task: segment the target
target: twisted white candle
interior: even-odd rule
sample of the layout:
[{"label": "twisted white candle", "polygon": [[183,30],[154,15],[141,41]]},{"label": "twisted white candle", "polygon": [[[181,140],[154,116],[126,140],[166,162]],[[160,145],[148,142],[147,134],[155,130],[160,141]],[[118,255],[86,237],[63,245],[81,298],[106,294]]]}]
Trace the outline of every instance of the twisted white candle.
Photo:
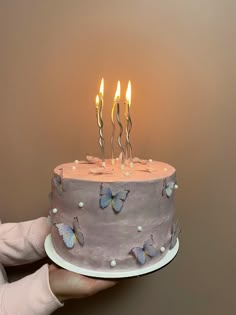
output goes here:
[{"label": "twisted white candle", "polygon": [[126,156],[126,159],[130,158],[130,167],[133,167],[132,154],[132,147],[130,141],[130,134],[132,127],[132,122],[130,113],[131,99],[131,83],[129,80],[126,94],[126,99],[125,106],[126,110],[125,115],[127,123],[126,128],[126,148],[125,152]]},{"label": "twisted white candle", "polygon": [[104,79],[102,78],[101,82],[99,95],[96,96],[96,112],[97,122],[99,129],[99,144],[101,148],[102,158],[102,166],[105,167],[105,149],[104,151],[105,141],[103,135],[103,121],[102,117],[103,103],[104,85]]},{"label": "twisted white candle", "polygon": [[111,150],[112,162],[113,166],[115,164],[114,149],[114,143],[115,129],[114,116],[114,112],[116,104],[115,100],[114,100],[111,113],[112,128],[111,143]]},{"label": "twisted white candle", "polygon": [[123,128],[122,124],[120,120],[120,81],[118,81],[112,109],[111,115],[113,128],[112,133],[111,141],[112,149],[112,161],[114,164],[114,138],[115,130],[114,115],[114,111],[116,107],[116,116],[117,122],[120,128],[120,130],[117,141],[118,141],[118,144],[121,150],[122,160],[121,168],[124,169],[124,164],[125,152],[121,142],[122,132],[123,134]]}]

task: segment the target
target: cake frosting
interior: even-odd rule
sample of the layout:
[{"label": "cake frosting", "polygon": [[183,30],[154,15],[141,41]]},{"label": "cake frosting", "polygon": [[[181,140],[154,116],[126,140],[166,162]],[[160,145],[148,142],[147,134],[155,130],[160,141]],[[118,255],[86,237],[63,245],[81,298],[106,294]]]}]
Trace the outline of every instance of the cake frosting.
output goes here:
[{"label": "cake frosting", "polygon": [[170,165],[158,161],[134,159],[133,168],[126,164],[123,170],[119,160],[114,163],[110,160],[106,160],[106,167],[101,167],[99,159],[90,159],[86,161],[77,161],[60,165],[55,168],[52,180],[51,207],[50,211],[52,224],[51,232],[52,242],[55,250],[60,257],[74,265],[85,269],[105,272],[116,271],[132,271],[156,263],[165,256],[169,249],[175,245],[176,239],[176,226],[174,222],[174,191],[177,187],[176,180],[176,169]]}]

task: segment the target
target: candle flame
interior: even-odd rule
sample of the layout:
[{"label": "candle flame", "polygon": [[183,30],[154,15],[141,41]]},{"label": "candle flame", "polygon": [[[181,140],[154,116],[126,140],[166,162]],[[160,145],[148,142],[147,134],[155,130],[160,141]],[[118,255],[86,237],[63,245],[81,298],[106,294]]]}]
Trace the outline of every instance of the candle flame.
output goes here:
[{"label": "candle flame", "polygon": [[104,78],[102,78],[100,86],[100,94],[103,98],[104,94]]},{"label": "candle flame", "polygon": [[118,81],[117,86],[117,87],[114,99],[115,101],[119,101],[120,97],[120,81]]},{"label": "candle flame", "polygon": [[97,110],[99,106],[99,97],[100,96],[96,95],[96,106]]},{"label": "candle flame", "polygon": [[130,107],[131,103],[131,83],[129,79],[127,90],[126,93],[126,100]]}]

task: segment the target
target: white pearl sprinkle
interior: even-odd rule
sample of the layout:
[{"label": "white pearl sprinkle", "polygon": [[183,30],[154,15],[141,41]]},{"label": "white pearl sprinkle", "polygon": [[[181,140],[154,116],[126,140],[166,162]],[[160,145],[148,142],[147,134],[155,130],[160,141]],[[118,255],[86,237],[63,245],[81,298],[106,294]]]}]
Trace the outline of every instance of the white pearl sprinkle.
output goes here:
[{"label": "white pearl sprinkle", "polygon": [[168,171],[168,168],[164,168],[164,171]]},{"label": "white pearl sprinkle", "polygon": [[75,163],[78,164],[79,162],[79,160],[75,160]]},{"label": "white pearl sprinkle", "polygon": [[149,159],[149,161],[151,164],[153,160],[151,159]]},{"label": "white pearl sprinkle", "polygon": [[175,184],[174,187],[174,189],[178,189],[178,184]]},{"label": "white pearl sprinkle", "polygon": [[83,202],[79,202],[79,204],[78,204],[80,208],[84,207],[84,203]]},{"label": "white pearl sprinkle", "polygon": [[131,174],[129,172],[125,172],[125,176],[129,176]]},{"label": "white pearl sprinkle", "polygon": [[115,267],[116,265],[116,260],[112,260],[110,263],[111,267]]},{"label": "white pearl sprinkle", "polygon": [[59,209],[55,208],[51,211],[55,214],[59,211],[57,210]]},{"label": "white pearl sprinkle", "polygon": [[75,170],[76,168],[76,166],[72,166],[72,169]]},{"label": "white pearl sprinkle", "polygon": [[119,158],[117,156],[116,161],[119,161]]},{"label": "white pearl sprinkle", "polygon": [[138,232],[141,232],[142,230],[142,226],[138,226],[137,228]]},{"label": "white pearl sprinkle", "polygon": [[163,245],[160,249],[161,253],[165,252],[165,247]]}]

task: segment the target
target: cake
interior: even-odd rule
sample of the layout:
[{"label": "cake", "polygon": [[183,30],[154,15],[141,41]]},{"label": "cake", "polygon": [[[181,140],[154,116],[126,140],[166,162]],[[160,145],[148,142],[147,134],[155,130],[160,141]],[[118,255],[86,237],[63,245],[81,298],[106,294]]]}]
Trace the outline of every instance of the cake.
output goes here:
[{"label": "cake", "polygon": [[179,229],[175,221],[174,191],[178,186],[176,180],[176,171],[174,167],[163,162],[134,158],[132,168],[127,163],[123,170],[118,159],[113,164],[111,160],[105,160],[106,167],[102,167],[101,160],[97,158],[88,157],[86,161],[77,161],[60,165],[55,168],[52,180],[51,205],[50,211],[51,219],[51,242],[56,253],[65,261],[82,269],[96,271],[104,273],[117,272],[127,272],[142,271],[145,267],[154,265],[159,261],[176,245]]}]

